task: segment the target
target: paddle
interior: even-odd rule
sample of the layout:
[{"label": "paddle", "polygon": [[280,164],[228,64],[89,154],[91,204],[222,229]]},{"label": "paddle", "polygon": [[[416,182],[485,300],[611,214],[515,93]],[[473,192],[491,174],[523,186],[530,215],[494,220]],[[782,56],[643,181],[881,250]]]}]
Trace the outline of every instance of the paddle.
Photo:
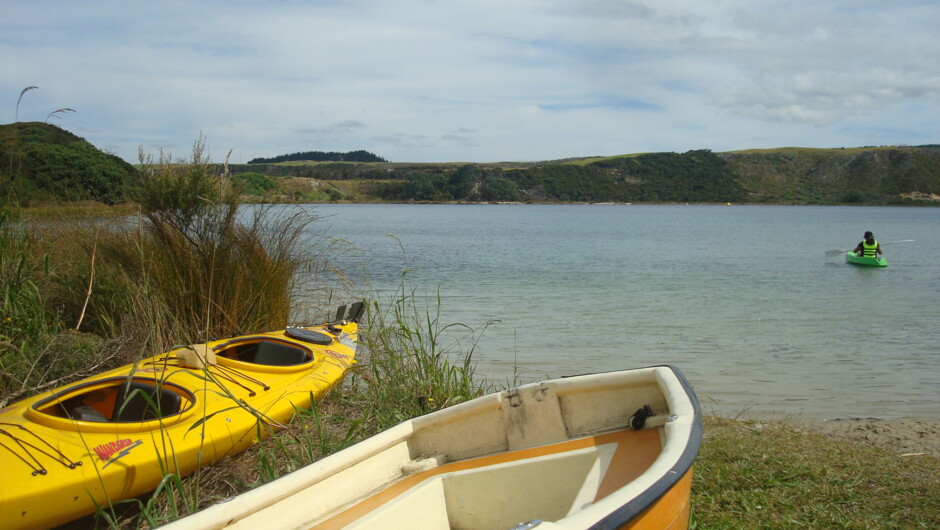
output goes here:
[{"label": "paddle", "polygon": [[[825,253],[826,257],[833,257],[845,253],[853,249],[847,249],[845,250],[830,250]],[[901,240],[893,242],[883,243],[879,246],[883,246],[890,245],[905,242],[912,242],[915,240]]]}]

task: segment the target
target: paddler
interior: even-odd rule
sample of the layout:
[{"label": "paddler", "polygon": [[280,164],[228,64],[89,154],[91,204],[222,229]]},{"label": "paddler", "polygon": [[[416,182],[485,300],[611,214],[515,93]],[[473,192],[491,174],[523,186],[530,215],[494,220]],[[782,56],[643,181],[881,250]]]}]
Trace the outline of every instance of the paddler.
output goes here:
[{"label": "paddler", "polygon": [[872,232],[867,230],[864,234],[864,238],[856,247],[854,251],[857,256],[861,256],[874,258],[883,253],[879,243],[875,240]]}]

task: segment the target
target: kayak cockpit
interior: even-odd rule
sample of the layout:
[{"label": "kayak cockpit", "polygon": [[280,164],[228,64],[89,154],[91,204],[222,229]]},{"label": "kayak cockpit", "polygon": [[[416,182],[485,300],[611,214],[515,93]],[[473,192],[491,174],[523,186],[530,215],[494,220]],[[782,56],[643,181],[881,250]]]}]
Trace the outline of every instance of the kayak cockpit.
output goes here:
[{"label": "kayak cockpit", "polygon": [[215,352],[217,358],[227,359],[241,363],[268,366],[294,366],[306,364],[314,359],[311,351],[296,345],[280,341],[263,339],[257,340],[242,341],[227,345]]},{"label": "kayak cockpit", "polygon": [[98,424],[107,429],[114,430],[117,425],[146,425],[152,422],[173,423],[191,409],[195,402],[195,395],[187,389],[172,383],[144,377],[115,377],[98,380],[68,388],[36,403],[28,409],[27,414],[33,420],[54,428],[72,428],[75,422],[83,424]]}]

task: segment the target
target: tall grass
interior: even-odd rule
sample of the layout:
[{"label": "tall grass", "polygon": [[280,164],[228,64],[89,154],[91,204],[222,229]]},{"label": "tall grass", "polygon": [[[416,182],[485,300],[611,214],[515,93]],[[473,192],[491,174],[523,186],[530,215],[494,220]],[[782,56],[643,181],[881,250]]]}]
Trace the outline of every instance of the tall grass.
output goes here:
[{"label": "tall grass", "polygon": [[[142,159],[143,177],[135,194],[141,207],[136,215],[114,219],[19,219],[16,225],[0,220],[0,288],[4,299],[0,335],[0,401],[69,381],[68,375],[86,376],[88,371],[76,369],[76,361],[101,371],[178,345],[247,332],[281,328],[291,322],[293,310],[318,295],[306,287],[325,265],[305,234],[317,217],[301,209],[277,210],[269,206],[255,206],[246,212],[240,207],[237,187],[209,164],[202,137],[195,142],[188,163],[171,162],[171,156],[161,153],[158,161]],[[68,355],[77,346],[90,351],[89,355]]]},{"label": "tall grass", "polygon": [[373,299],[365,332],[362,337],[366,367],[353,382],[359,384],[368,402],[385,405],[376,409],[374,421],[385,428],[410,418],[480,396],[487,390],[485,383],[475,380],[473,355],[477,343],[486,326],[479,330],[462,323],[441,323],[439,293],[432,298],[421,298],[403,279],[398,290],[387,302]]},{"label": "tall grass", "polygon": [[103,338],[70,333],[62,319],[62,313],[48,292],[55,276],[54,265],[50,263],[49,255],[42,251],[40,242],[22,226],[8,223],[6,212],[0,212],[0,408],[11,401],[75,378],[90,375],[108,364],[114,357],[119,341],[106,342]]}]

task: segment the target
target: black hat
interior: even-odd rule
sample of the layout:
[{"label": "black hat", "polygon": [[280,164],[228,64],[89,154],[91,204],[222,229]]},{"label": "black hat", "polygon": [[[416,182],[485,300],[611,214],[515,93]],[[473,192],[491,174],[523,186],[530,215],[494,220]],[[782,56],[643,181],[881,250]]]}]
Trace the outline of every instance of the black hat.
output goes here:
[{"label": "black hat", "polygon": [[872,232],[871,231],[867,231],[864,233],[864,237],[867,238],[872,238],[873,236]]}]

